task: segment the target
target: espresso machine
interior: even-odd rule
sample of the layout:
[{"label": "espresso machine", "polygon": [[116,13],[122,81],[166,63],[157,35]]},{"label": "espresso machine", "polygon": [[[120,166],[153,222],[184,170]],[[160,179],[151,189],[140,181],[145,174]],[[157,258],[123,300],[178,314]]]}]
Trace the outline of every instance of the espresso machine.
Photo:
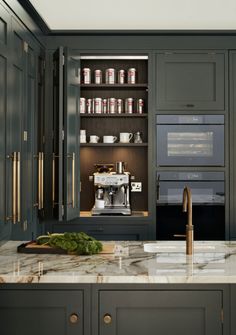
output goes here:
[{"label": "espresso machine", "polygon": [[131,177],[129,172],[125,171],[125,162],[116,162],[116,171],[112,171],[114,166],[113,164],[95,164],[97,171],[90,178],[91,181],[92,179],[94,184],[95,198],[95,202],[91,212],[92,212],[92,215],[131,215],[130,196],[130,181]]}]

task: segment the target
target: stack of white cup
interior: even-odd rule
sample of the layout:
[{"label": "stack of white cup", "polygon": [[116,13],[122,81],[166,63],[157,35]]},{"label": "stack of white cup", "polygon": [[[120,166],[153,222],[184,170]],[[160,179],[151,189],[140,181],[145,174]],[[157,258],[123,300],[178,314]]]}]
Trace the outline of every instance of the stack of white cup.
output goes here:
[{"label": "stack of white cup", "polygon": [[80,131],[80,143],[86,143],[86,130],[82,129]]}]

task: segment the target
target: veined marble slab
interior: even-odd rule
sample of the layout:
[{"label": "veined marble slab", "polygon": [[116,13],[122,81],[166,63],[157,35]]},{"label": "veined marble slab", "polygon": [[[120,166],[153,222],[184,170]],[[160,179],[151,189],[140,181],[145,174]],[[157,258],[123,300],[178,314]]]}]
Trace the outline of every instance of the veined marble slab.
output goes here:
[{"label": "veined marble slab", "polygon": [[23,243],[22,241],[10,241],[0,247],[0,283],[114,283],[220,283],[236,283],[236,242],[213,241],[195,242],[195,251],[193,256],[185,256],[185,241],[166,241],[156,242],[158,247],[155,252],[144,252],[144,242],[116,242],[116,254],[102,254],[90,256],[62,255],[47,255],[25,254],[17,253],[17,246]]}]

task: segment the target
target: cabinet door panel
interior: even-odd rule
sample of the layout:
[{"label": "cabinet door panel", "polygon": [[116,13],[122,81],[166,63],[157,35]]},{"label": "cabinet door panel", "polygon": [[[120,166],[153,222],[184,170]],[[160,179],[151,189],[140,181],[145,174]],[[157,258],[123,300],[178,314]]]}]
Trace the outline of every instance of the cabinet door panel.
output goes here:
[{"label": "cabinet door panel", "polygon": [[6,156],[5,151],[5,127],[6,109],[7,100],[6,102],[7,79],[7,61],[5,57],[1,55],[0,56],[0,236],[4,227],[5,215],[6,217],[5,208],[6,204],[5,199],[5,157]]},{"label": "cabinet door panel", "polygon": [[231,333],[229,334],[233,335],[236,334],[236,317],[235,319],[236,311],[236,285],[234,284],[232,284],[231,287],[231,318]]},{"label": "cabinet door panel", "polygon": [[79,117],[80,87],[79,83],[80,79],[80,62],[79,58],[75,58],[71,53],[71,51],[66,49],[65,51],[64,84],[64,130],[65,134],[64,145],[64,186],[65,190],[64,194],[65,196],[64,200],[65,216],[66,221],[79,217],[79,193],[78,160],[79,162],[78,155],[79,152],[78,147],[78,121]]},{"label": "cabinet door panel", "polygon": [[[83,335],[83,293],[80,291],[57,291],[25,290],[13,291],[0,291],[0,316],[1,332],[5,335],[14,335],[18,334],[31,335],[49,335],[53,334],[60,335]],[[78,314],[78,322],[72,323],[70,319],[71,314]]]},{"label": "cabinet door panel", "polygon": [[224,110],[224,54],[206,53],[200,54],[167,53],[165,54],[158,54],[156,57],[156,83],[157,87],[156,104],[156,109],[169,110]]},{"label": "cabinet door panel", "polygon": [[54,204],[57,218],[61,221],[63,219],[70,220],[79,216],[79,197],[78,186],[79,182],[78,171],[78,125],[79,103],[79,95],[80,91],[79,82],[79,70],[80,64],[79,59],[75,59],[67,49],[64,53],[63,48],[59,48],[54,54],[54,127],[54,153],[55,175],[54,194],[55,195]]},{"label": "cabinet door panel", "polygon": [[235,193],[236,187],[236,177],[235,173],[236,169],[236,51],[232,51],[230,54],[230,112],[230,122],[229,126],[230,134],[230,163],[229,167],[230,169],[229,173],[230,203],[230,239],[236,239],[236,191]]},{"label": "cabinet door panel", "polygon": [[[173,335],[171,334],[180,335],[186,334],[186,329],[190,335],[218,335],[222,334],[222,324],[220,320],[222,299],[221,292],[213,291],[118,291],[102,291],[100,294],[100,314],[99,319],[100,335],[141,335],[145,334],[152,335]],[[112,321],[108,325],[104,321],[104,315],[111,314]]]},{"label": "cabinet door panel", "polygon": [[62,135],[63,129],[63,48],[61,47],[53,54],[53,68],[54,66],[53,75],[53,168],[52,166],[53,172],[52,184],[53,192],[53,203],[54,215],[60,222],[63,217],[63,139]]},{"label": "cabinet door panel", "polygon": [[24,217],[27,221],[28,225],[32,225],[33,217],[33,182],[37,184],[37,179],[33,181],[33,149],[34,139],[33,124],[34,116],[36,113],[36,53],[32,46],[29,44],[28,48],[28,52],[26,54],[26,72],[25,76],[26,84],[26,90],[27,94],[26,107],[24,111],[24,125],[23,132],[24,130],[23,143],[22,164],[23,168],[22,175],[22,185],[27,185],[28,192],[25,192],[24,187],[22,187],[22,202],[24,205]]},{"label": "cabinet door panel", "polygon": [[[19,165],[17,162],[17,171],[14,178],[13,173],[14,169],[13,158],[10,162],[9,176],[8,199],[8,216],[14,216],[13,220],[16,224],[12,228],[12,237],[13,239],[26,237],[22,230],[22,223],[27,221],[27,216],[25,203],[25,188],[23,191],[23,176],[25,168],[25,159],[23,142],[24,120],[26,107],[25,99],[26,93],[25,78],[26,66],[24,46],[25,36],[25,32],[22,25],[14,19],[12,19],[12,30],[13,28],[12,37],[13,47],[11,76],[12,84],[10,110],[7,121],[8,122],[7,129],[7,154],[11,156],[15,153],[17,153],[17,158]],[[17,179],[17,186],[14,192],[14,180]],[[14,206],[16,209],[14,212]],[[16,215],[13,215],[15,211]]]}]

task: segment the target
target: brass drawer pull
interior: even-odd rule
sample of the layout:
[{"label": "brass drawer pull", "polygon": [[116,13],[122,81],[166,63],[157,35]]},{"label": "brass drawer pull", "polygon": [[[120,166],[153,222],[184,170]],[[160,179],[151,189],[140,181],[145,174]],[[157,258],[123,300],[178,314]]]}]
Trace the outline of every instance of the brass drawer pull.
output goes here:
[{"label": "brass drawer pull", "polygon": [[109,324],[111,324],[112,320],[112,318],[110,314],[105,314],[103,318],[104,323],[108,325]]},{"label": "brass drawer pull", "polygon": [[70,323],[75,324],[79,321],[79,317],[76,313],[72,313],[69,318],[70,322]]}]

